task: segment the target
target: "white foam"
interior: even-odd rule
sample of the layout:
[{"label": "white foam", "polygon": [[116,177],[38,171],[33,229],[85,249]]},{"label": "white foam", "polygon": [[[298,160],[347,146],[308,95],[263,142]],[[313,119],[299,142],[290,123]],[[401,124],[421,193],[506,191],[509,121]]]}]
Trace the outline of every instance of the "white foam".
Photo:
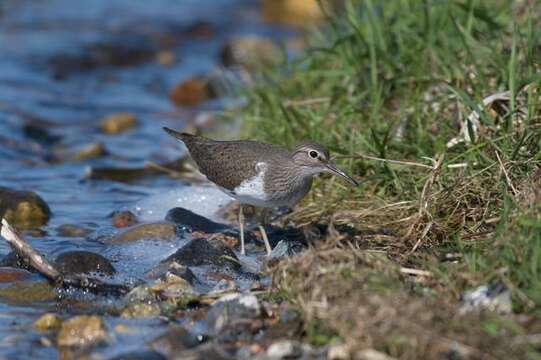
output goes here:
[{"label": "white foam", "polygon": [[222,208],[229,204],[233,199],[215,187],[191,186],[184,186],[173,190],[166,192],[149,196],[136,204],[134,208],[134,211],[142,221],[156,221],[163,220],[169,210],[175,207],[182,207],[201,215],[214,220],[218,220],[217,212]]}]

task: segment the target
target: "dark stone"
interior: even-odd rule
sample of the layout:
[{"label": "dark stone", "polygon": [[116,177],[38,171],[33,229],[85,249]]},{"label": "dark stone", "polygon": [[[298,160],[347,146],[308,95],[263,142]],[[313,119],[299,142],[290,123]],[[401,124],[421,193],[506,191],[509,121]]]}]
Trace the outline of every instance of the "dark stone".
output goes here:
[{"label": "dark stone", "polygon": [[201,238],[195,238],[166,259],[162,262],[169,262],[173,261],[186,266],[196,266],[209,265],[221,267],[229,267],[236,270],[240,270],[241,266],[234,252],[220,241],[216,240]]},{"label": "dark stone", "polygon": [[69,53],[54,55],[49,61],[49,65],[52,69],[53,76],[57,79],[63,79],[74,73],[86,71],[105,66],[118,67],[122,67],[133,66],[153,59],[156,50],[150,41],[145,37],[133,35],[122,34],[117,37],[113,37],[103,42],[90,44],[81,49],[76,50]]},{"label": "dark stone", "polygon": [[17,191],[4,187],[0,187],[0,216],[5,218],[10,224],[20,228],[29,228],[42,226],[47,223],[51,215],[50,209],[46,202],[34,192],[26,191]]},{"label": "dark stone", "polygon": [[59,271],[63,274],[85,274],[93,272],[100,273],[106,275],[113,275],[116,271],[110,261],[101,255],[87,251],[68,251],[59,255],[55,260],[54,264],[58,271]]},{"label": "dark stone", "polygon": [[149,345],[155,350],[165,355],[169,358],[172,357],[180,351],[193,348],[199,345],[200,343],[196,337],[189,332],[183,327],[176,325],[172,325],[167,331],[152,340]]},{"label": "dark stone", "polygon": [[25,136],[30,139],[45,145],[51,145],[58,142],[62,137],[55,135],[51,135],[48,130],[44,127],[33,124],[28,123],[23,126],[23,131]]},{"label": "dark stone", "polygon": [[28,260],[22,257],[17,253],[13,251],[11,251],[11,252],[4,256],[0,261],[0,266],[3,267],[12,267],[27,270],[33,272],[38,272],[29,264]]},{"label": "dark stone", "polygon": [[182,228],[190,232],[197,231],[208,233],[222,232],[226,230],[230,230],[231,228],[224,224],[217,223],[213,221],[184,208],[176,207],[177,208],[170,209],[167,214],[165,220],[169,221]]},{"label": "dark stone", "polygon": [[163,355],[156,351],[150,350],[142,350],[140,351],[134,351],[122,354],[109,358],[109,360],[167,360]]}]

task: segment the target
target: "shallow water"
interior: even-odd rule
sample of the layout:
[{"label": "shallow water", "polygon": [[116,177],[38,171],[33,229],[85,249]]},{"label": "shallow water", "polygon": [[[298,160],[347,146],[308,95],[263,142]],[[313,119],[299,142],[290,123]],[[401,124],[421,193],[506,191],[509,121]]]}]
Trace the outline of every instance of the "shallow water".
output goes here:
[{"label": "shallow water", "polygon": [[[108,215],[114,210],[133,209],[146,221],[162,220],[170,206],[183,206],[203,215],[213,217],[216,210],[228,202],[227,197],[214,192],[183,190],[181,182],[164,176],[154,176],[127,183],[85,179],[87,167],[143,167],[147,161],[162,163],[180,158],[181,148],[161,130],[162,126],[180,128],[201,111],[221,108],[225,102],[218,100],[208,102],[195,109],[179,109],[169,101],[168,92],[175,83],[190,76],[208,73],[219,64],[219,50],[226,40],[236,35],[261,34],[277,39],[285,38],[289,32],[261,23],[257,1],[242,0],[95,0],[75,3],[68,0],[4,0],[0,5],[0,186],[37,192],[50,206],[53,216],[42,234],[25,233],[31,244],[51,259],[65,250],[82,249],[103,253],[113,261],[121,280],[142,278],[145,272],[176,250],[185,240],[167,243],[151,241],[107,247],[96,240],[101,236],[115,232]],[[32,321],[47,309],[69,313],[70,309],[58,309],[56,301],[20,306],[0,301],[0,357],[18,358],[57,357],[56,349],[39,344],[40,335],[31,329]],[[102,352],[108,356],[134,348],[163,325],[159,320],[132,320],[130,325],[139,329],[134,336],[122,335],[124,339]],[[138,119],[138,126],[120,135],[103,135],[97,127],[99,119],[108,114],[123,111],[134,113]],[[120,43],[128,54],[111,65],[87,61],[90,53],[98,47],[118,48]],[[69,160],[70,155],[80,147],[102,141],[110,155],[81,162]],[[83,225],[94,230],[87,239],[58,237],[56,229],[61,224]],[[26,124],[43,127],[59,141],[41,142],[26,137],[22,128]],[[157,51],[165,49],[174,53],[177,60],[170,66],[161,65],[156,59]],[[120,322],[131,321],[108,317],[107,327],[111,328]],[[0,244],[0,255],[10,251],[3,240]],[[49,161],[59,156],[61,161]]]}]

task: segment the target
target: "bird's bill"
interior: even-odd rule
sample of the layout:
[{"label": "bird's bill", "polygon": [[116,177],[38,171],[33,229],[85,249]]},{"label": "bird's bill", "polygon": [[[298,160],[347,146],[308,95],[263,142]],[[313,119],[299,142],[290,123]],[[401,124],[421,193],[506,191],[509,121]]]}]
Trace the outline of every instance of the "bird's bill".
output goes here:
[{"label": "bird's bill", "polygon": [[337,167],[333,163],[329,163],[325,165],[330,172],[343,178],[353,185],[358,187],[359,183],[358,182]]},{"label": "bird's bill", "polygon": [[178,139],[181,140],[182,140],[182,133],[173,129],[167,127],[163,127],[163,130],[173,137]]}]

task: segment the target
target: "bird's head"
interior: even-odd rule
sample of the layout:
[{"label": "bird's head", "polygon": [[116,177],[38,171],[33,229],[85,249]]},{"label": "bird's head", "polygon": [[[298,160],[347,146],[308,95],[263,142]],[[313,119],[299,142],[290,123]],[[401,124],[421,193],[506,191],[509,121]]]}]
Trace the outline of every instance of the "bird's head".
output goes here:
[{"label": "bird's head", "polygon": [[331,160],[329,152],[325,147],[319,144],[310,142],[305,142],[297,145],[292,152],[292,157],[293,161],[296,165],[301,167],[303,174],[308,176],[323,173],[330,173],[339,176],[343,178],[353,185],[358,186],[358,182],[349,176],[343,171],[338,168]]}]

